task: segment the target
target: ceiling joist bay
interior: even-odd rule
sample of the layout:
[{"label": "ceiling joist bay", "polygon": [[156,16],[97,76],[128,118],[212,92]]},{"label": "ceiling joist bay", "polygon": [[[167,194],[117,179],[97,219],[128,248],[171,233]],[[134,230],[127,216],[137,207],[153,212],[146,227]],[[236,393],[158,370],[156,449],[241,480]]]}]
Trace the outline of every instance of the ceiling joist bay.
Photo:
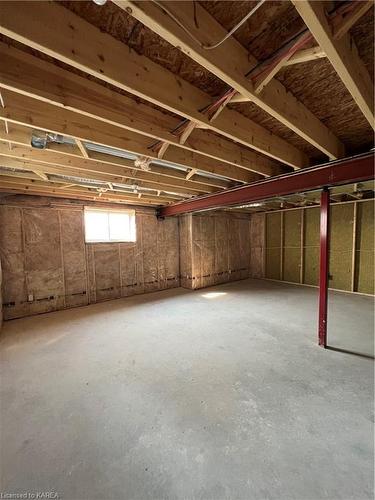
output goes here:
[{"label": "ceiling joist bay", "polygon": [[[147,58],[137,54],[122,43],[111,37],[57,3],[43,2],[36,3],[0,1],[0,32],[7,36],[49,55],[126,91],[138,96],[183,117],[197,122],[199,126],[204,126],[230,139],[242,144],[294,168],[301,168],[307,166],[309,162],[305,154],[284,140],[237,112],[225,109],[213,123],[199,111],[210,103],[210,96]],[[288,107],[291,103],[289,99],[285,102],[286,91],[278,97],[279,106]],[[59,30],[55,29],[51,19],[59,19]],[[332,134],[325,129],[324,140],[331,140]],[[340,153],[336,151],[328,153],[336,157]],[[310,116],[304,115],[304,121]],[[293,112],[297,111],[294,105]],[[308,125],[312,120],[307,120]]]},{"label": "ceiling joist bay", "polygon": [[364,64],[359,57],[357,49],[349,33],[344,34],[340,39],[335,39],[326,12],[334,2],[330,2],[303,0],[292,0],[293,4],[317,42],[324,51],[335,70],[350,93],[370,125],[374,128],[374,87],[369,74]]},{"label": "ceiling joist bay", "polygon": [[282,172],[275,162],[225,138],[197,128],[183,144],[169,131],[174,129],[178,122],[175,118],[150,106],[145,105],[94,82],[3,43],[0,43],[0,57],[2,61],[0,68],[0,87],[26,95],[79,113],[150,137],[150,145],[156,140],[161,140],[233,165],[267,176],[276,175]]},{"label": "ceiling joist bay", "polygon": [[253,83],[245,75],[251,68],[257,66],[257,61],[235,38],[231,37],[218,47],[212,50],[205,50],[187,34],[186,30],[190,31],[197,39],[209,44],[214,40],[220,40],[226,35],[226,31],[199,3],[195,3],[196,15],[199,20],[199,26],[195,26],[193,2],[166,2],[167,9],[175,15],[187,30],[181,29],[171,17],[167,15],[154,2],[136,2],[124,0],[113,0],[117,5],[125,10],[146,26],[186,54],[237,91],[243,96],[247,98],[332,159],[342,157],[344,153],[344,146],[326,126],[285,88],[280,82],[274,80],[258,95],[255,91]]}]

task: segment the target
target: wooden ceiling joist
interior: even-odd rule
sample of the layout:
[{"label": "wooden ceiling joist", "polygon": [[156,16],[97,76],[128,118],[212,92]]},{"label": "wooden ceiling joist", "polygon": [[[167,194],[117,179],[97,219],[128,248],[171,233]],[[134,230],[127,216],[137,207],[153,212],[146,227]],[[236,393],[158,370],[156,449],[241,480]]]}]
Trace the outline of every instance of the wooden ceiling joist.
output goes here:
[{"label": "wooden ceiling joist", "polygon": [[359,57],[357,49],[348,32],[339,39],[335,39],[332,30],[329,20],[326,14],[327,10],[330,10],[331,2],[303,0],[292,0],[295,7],[313,36],[324,52],[356,103],[369,123],[374,129],[374,88],[370,77],[364,64]]},{"label": "wooden ceiling joist", "polygon": [[[36,3],[4,1],[0,3],[0,32],[5,35],[64,62],[113,85],[149,101],[159,106],[208,128],[224,136],[295,168],[300,168],[308,165],[308,159],[305,154],[293,146],[237,112],[225,109],[213,123],[200,110],[210,102],[210,96],[144,56],[138,55],[123,44],[111,37],[57,3],[43,2]],[[305,136],[316,135],[314,141],[332,157],[341,156],[341,146],[331,132],[327,129],[297,101],[280,86],[272,96],[263,94],[262,100],[268,99],[268,104],[274,99],[269,109],[275,114],[284,115],[289,112],[297,117],[295,126],[309,129]],[[59,19],[59,28],[57,31],[51,19]],[[225,52],[225,59],[233,62],[233,57]],[[244,79],[241,68],[238,77]],[[204,30],[210,32],[211,25]],[[247,69],[249,64],[246,52]]]},{"label": "wooden ceiling joist", "polygon": [[[60,175],[78,178],[76,183],[79,183],[78,179],[84,179],[89,181],[106,182],[110,184],[116,183],[130,185],[134,187],[145,188],[151,189],[155,191],[162,191],[172,193],[182,197],[187,197],[197,195],[200,193],[170,186],[167,184],[155,184],[125,177],[115,177],[107,174],[95,173],[88,171],[82,171],[63,167],[38,163],[15,157],[4,156],[0,154],[0,167],[15,168],[14,175],[20,175],[20,171],[28,170],[29,175],[33,173],[44,180],[49,181],[47,174],[52,175]],[[0,174],[6,174],[7,171],[0,171]],[[109,178],[111,182],[108,182]]]},{"label": "wooden ceiling joist", "polygon": [[27,95],[79,113],[150,137],[150,144],[156,140],[160,140],[210,157],[220,161],[229,163],[266,176],[276,175],[282,172],[273,161],[227,139],[198,128],[182,143],[170,130],[174,129],[178,123],[175,118],[155,108],[137,102],[133,99],[113,91],[97,83],[72,73],[8,45],[0,42],[0,58],[3,62],[0,66],[0,87]]},{"label": "wooden ceiling joist", "polygon": [[[143,135],[111,125],[63,108],[54,106],[48,103],[37,100],[30,97],[3,89],[4,108],[0,107],[0,119],[6,121],[69,136],[79,140],[128,151],[132,153],[157,159],[158,155],[149,149],[149,139]],[[211,158],[170,145],[163,158],[165,160],[189,168],[195,168],[236,181],[247,183],[259,179],[259,175],[227,163],[221,163]]]},{"label": "wooden ceiling joist", "polygon": [[[51,153],[55,155],[55,161],[59,163],[64,162],[70,162],[71,159],[86,166],[86,168],[93,167],[95,171],[108,171],[106,165],[120,167],[124,168],[124,171],[128,177],[138,178],[142,178],[151,182],[169,183],[172,185],[182,186],[181,179],[185,179],[185,172],[160,165],[152,165],[152,172],[147,172],[135,166],[134,161],[102,152],[90,151],[89,162],[83,159],[78,148],[73,144],[69,144],[49,143],[47,149],[43,150],[30,148],[32,129],[28,127],[14,124],[11,124],[6,134],[0,127],[0,140],[8,143],[12,148],[16,145],[27,147],[30,155],[38,157],[41,160],[46,159]],[[198,174],[191,183],[184,184],[184,187],[197,191],[201,191],[212,192],[219,189],[224,189],[229,187],[234,184],[226,180],[205,176]]]},{"label": "wooden ceiling joist", "polygon": [[58,185],[50,183],[46,183],[43,185],[35,185],[34,183],[26,184],[5,180],[4,181],[0,175],[0,191],[9,192],[26,193],[31,195],[69,197],[76,199],[82,199],[80,198],[96,200],[102,199],[108,201],[124,202],[124,203],[160,206],[163,202],[158,198],[154,199],[147,197],[143,197],[140,203],[138,199],[138,194],[130,195],[115,194],[107,192],[105,193],[96,193],[87,188],[77,188],[73,187],[69,188],[62,188]]},{"label": "wooden ceiling joist", "polygon": [[[95,195],[103,194],[108,192],[110,188],[100,188],[97,192],[93,187],[78,185],[80,184],[68,184],[63,180],[54,178],[53,181],[48,180],[46,181],[25,177],[21,178],[17,176],[10,175],[0,172],[0,182],[34,189],[47,187],[53,188],[55,187],[62,190],[68,188],[72,191],[78,192],[82,189],[87,189]],[[116,189],[118,190],[111,193],[109,193],[120,197],[124,196],[127,198],[134,198],[140,194],[146,199],[160,204],[174,201],[181,200],[181,197],[175,195],[162,193],[160,194],[144,191],[127,192]]]},{"label": "wooden ceiling joist", "polygon": [[8,194],[24,194],[38,196],[54,197],[86,201],[104,202],[119,203],[134,206],[134,205],[141,206],[147,205],[148,206],[157,207],[161,204],[154,201],[150,201],[144,198],[140,200],[136,198],[128,198],[120,196],[116,196],[109,194],[94,195],[87,191],[82,190],[77,192],[66,189],[63,190],[57,187],[52,189],[42,188],[38,188],[38,189],[30,187],[15,186],[8,183],[0,183],[0,192]]},{"label": "wooden ceiling joist", "polygon": [[[250,55],[244,47],[232,37],[213,50],[205,50],[182,29],[178,25],[175,21],[153,2],[136,2],[124,0],[114,0],[115,3],[174,46],[179,48],[190,57],[236,90],[318,149],[326,154],[330,159],[339,158],[344,155],[344,146],[326,126],[285,88],[280,82],[274,80],[265,88],[261,94],[257,95],[252,82],[245,76],[249,70],[257,65],[256,59]],[[192,2],[172,2],[165,2],[165,7],[177,17],[187,30],[204,43],[209,43],[223,38],[226,32],[220,24],[198,3],[195,4],[196,18],[200,20],[198,28],[194,21],[194,7]]]},{"label": "wooden ceiling joist", "polygon": [[54,173],[89,178],[114,182],[124,182],[124,179],[144,183],[144,186],[156,189],[163,189],[190,194],[209,193],[217,191],[217,188],[204,185],[191,180],[186,181],[184,172],[180,172],[180,177],[176,178],[165,176],[133,169],[123,166],[122,158],[113,158],[113,163],[106,163],[107,155],[100,154],[96,154],[96,158],[93,157],[88,160],[58,152],[46,150],[37,150],[29,146],[12,143],[12,147],[10,150],[5,142],[0,141],[0,160],[3,166],[15,167],[13,160],[25,163],[19,164],[19,168],[34,170],[38,167],[38,170],[47,173]]}]

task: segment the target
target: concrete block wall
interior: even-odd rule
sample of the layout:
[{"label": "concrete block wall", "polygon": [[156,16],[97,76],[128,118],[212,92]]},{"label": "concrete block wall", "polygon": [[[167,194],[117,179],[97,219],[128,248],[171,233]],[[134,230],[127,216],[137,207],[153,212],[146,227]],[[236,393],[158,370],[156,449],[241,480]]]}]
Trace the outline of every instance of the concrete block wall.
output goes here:
[{"label": "concrete block wall", "polygon": [[85,243],[84,233],[83,204],[59,201],[52,199],[14,196],[0,203],[0,256],[3,266],[3,310],[4,320],[88,304],[121,297],[179,286],[179,258],[178,219],[157,220],[153,210],[136,209],[137,242],[133,243]]}]

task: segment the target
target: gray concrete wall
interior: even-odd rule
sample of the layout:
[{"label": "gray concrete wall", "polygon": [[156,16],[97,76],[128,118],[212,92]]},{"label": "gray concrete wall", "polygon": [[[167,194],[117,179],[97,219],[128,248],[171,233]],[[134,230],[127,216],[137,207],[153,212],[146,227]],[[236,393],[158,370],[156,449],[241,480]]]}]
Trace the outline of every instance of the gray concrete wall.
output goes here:
[{"label": "gray concrete wall", "polygon": [[136,208],[137,241],[133,243],[85,243],[83,211],[85,206],[81,203],[66,203],[52,199],[14,196],[0,203],[0,255],[3,265],[3,308],[4,320],[88,304],[135,294],[150,292],[179,286],[179,258],[178,219],[172,218],[158,221],[153,210]]}]

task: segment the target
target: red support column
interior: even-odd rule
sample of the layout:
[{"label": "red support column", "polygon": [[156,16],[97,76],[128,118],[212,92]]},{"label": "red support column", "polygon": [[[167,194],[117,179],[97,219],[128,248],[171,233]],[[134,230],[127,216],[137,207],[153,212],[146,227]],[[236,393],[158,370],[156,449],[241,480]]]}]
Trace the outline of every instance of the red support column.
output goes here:
[{"label": "red support column", "polygon": [[318,329],[319,345],[325,348],[327,344],[327,320],[328,298],[329,261],[329,222],[330,200],[330,194],[328,189],[325,187],[321,194],[320,211],[320,268],[319,291],[319,325]]}]

